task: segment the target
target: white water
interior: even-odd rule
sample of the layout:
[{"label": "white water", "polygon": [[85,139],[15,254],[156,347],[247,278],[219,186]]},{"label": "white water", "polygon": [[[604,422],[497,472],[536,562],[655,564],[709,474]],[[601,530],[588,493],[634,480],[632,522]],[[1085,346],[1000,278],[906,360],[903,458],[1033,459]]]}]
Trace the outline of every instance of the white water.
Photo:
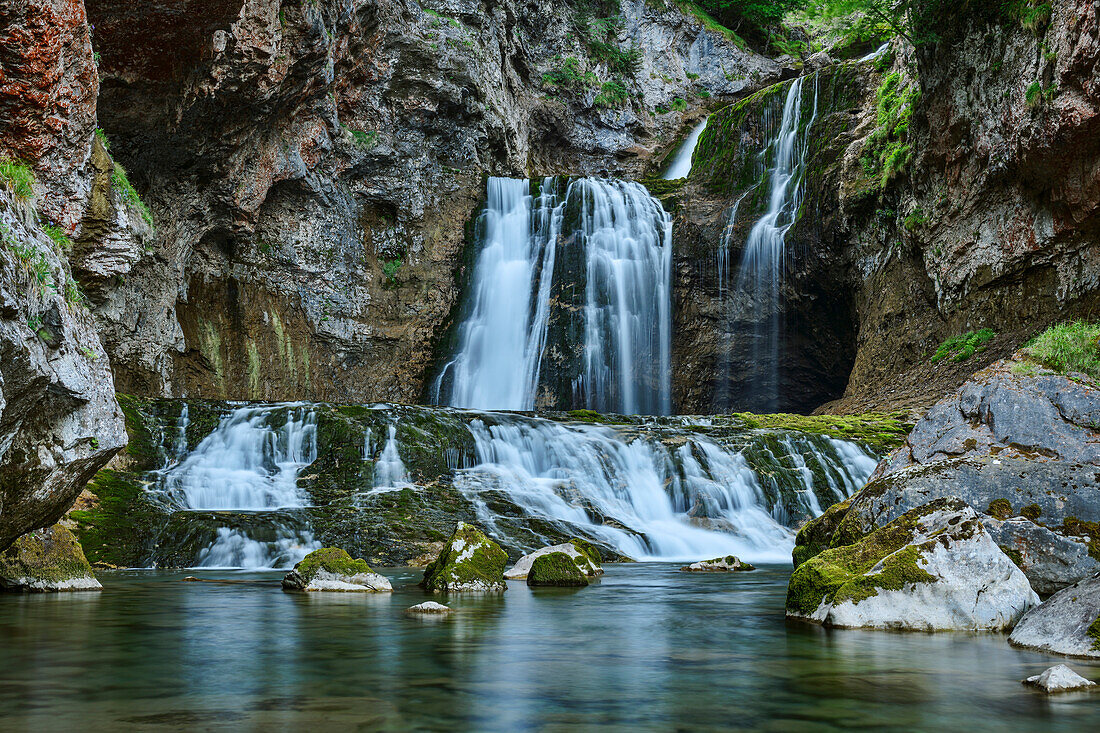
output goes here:
[{"label": "white water", "polygon": [[374,464],[374,488],[371,493],[396,490],[408,485],[408,476],[406,467],[401,458],[396,437],[396,425],[392,424],[388,426],[387,440],[381,454]]},{"label": "white water", "polygon": [[801,77],[792,82],[786,96],[779,127],[763,154],[769,161],[765,179],[769,185],[768,209],[753,225],[748,235],[741,259],[736,291],[747,300],[748,311],[745,317],[754,324],[753,333],[744,335],[751,340],[752,361],[759,367],[752,389],[760,411],[775,411],[779,405],[779,375],[781,320],[780,290],[786,272],[786,235],[799,218],[802,202],[804,177],[808,151],[808,134],[816,119],[818,102],[817,78],[815,74],[811,117],[804,125],[802,120],[803,88],[806,77]]},{"label": "white water", "polygon": [[[560,197],[551,178],[542,183],[540,196],[531,198],[527,180],[491,178],[488,184],[488,201],[480,224],[483,243],[475,264],[469,306],[458,331],[456,350],[434,384],[433,399],[438,403],[477,409],[532,410],[539,390],[552,308],[551,294],[559,251],[580,246],[585,265],[583,282],[556,283],[570,293],[583,289],[584,349],[582,369],[565,377],[572,381],[572,406],[611,412],[664,414],[671,411],[669,377],[671,330],[670,299],[671,218],[641,184],[602,179],[572,180]],[[575,232],[561,231],[566,210],[577,212]]]},{"label": "white water", "polygon": [[839,501],[862,487],[876,463],[853,444],[837,441],[833,451],[807,443],[787,446],[808,489],[798,494],[799,507],[777,506],[769,513],[761,481],[743,456],[700,435],[689,435],[675,450],[657,441],[640,438],[628,441],[608,427],[561,424],[543,419],[494,417],[503,421],[492,425],[478,418],[470,423],[480,464],[456,472],[456,486],[476,505],[481,523],[501,535],[497,518],[480,497],[483,492],[502,492],[530,515],[568,524],[636,559],[695,560],[731,553],[753,562],[786,562],[793,543],[793,531],[781,523],[792,510],[817,516],[823,510],[814,492],[813,475],[806,466],[805,453],[827,470],[829,488]]},{"label": "white water", "polygon": [[886,43],[882,44],[879,48],[859,59],[860,62],[866,62],[876,60],[885,54],[889,47],[891,42],[887,41]]},{"label": "white water", "polygon": [[662,176],[663,180],[674,180],[687,177],[691,171],[693,155],[699,140],[709,121],[709,116],[695,126],[678,149],[672,161]]},{"label": "white water", "polygon": [[[173,450],[175,461],[160,472],[155,492],[175,511],[207,510],[214,511],[257,512],[305,506],[305,499],[296,486],[301,469],[313,462],[317,455],[317,436],[315,414],[309,407],[293,407],[286,411],[286,422],[276,429],[268,423],[279,406],[247,407],[234,410],[191,452],[187,454],[186,430],[189,422],[186,405],[177,424],[178,432]],[[241,530],[222,527],[217,529],[215,538],[197,559],[197,565],[203,567],[269,568],[290,566],[319,546],[308,531],[302,531],[285,522],[278,523],[273,540],[262,541],[251,538]]]}]

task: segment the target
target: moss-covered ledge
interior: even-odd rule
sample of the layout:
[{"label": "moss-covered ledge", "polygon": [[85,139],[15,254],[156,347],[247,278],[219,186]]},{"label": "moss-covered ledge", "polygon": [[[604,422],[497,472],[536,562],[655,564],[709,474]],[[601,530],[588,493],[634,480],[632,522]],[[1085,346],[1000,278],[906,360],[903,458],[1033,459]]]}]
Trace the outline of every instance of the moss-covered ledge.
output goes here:
[{"label": "moss-covered ledge", "polygon": [[791,430],[830,437],[864,444],[879,453],[884,454],[902,445],[914,426],[906,418],[908,413],[901,411],[893,413],[870,413],[859,415],[816,415],[736,413],[732,416],[741,420],[745,427],[752,428]]}]

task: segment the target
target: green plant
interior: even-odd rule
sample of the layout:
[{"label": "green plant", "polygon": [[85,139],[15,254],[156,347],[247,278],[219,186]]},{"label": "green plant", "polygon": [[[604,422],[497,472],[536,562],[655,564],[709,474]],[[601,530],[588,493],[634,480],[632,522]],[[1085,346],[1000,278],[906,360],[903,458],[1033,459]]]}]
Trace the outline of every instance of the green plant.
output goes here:
[{"label": "green plant", "polygon": [[86,305],[87,301],[85,296],[79,286],[79,284],[70,276],[65,283],[64,296],[67,302],[73,305]]},{"label": "green plant", "polygon": [[677,97],[672,100],[670,107],[673,111],[684,111],[688,108],[687,102],[683,98]]},{"label": "green plant", "polygon": [[919,92],[914,84],[906,83],[899,72],[893,72],[886,77],[876,92],[876,128],[868,138],[860,157],[861,166],[868,175],[878,177],[878,186],[882,187],[905,170],[911,159],[911,149],[908,136],[913,107],[919,98]]},{"label": "green plant", "polygon": [[403,264],[401,258],[395,258],[395,259],[383,261],[381,267],[384,275],[390,285],[397,285],[396,276]]},{"label": "green plant", "polygon": [[364,150],[370,150],[378,144],[379,133],[375,131],[364,131],[350,128],[342,124],[342,128],[351,135],[356,146]]},{"label": "green plant", "polygon": [[629,98],[629,94],[626,88],[621,84],[616,81],[602,83],[601,89],[594,102],[597,106],[608,107],[617,107],[622,105],[627,102]]},{"label": "green plant", "polygon": [[0,156],[0,180],[11,193],[14,199],[21,202],[28,202],[34,199],[34,186],[36,182],[34,174],[29,165],[22,161]]},{"label": "green plant", "polygon": [[950,357],[953,362],[964,362],[980,351],[984,350],[986,344],[996,336],[995,332],[987,327],[975,332],[970,332],[947,339],[939,346],[931,358],[932,363],[936,363],[946,358]]},{"label": "green plant", "polygon": [[109,152],[110,148],[110,144],[108,139],[103,129],[97,127],[95,131],[95,135],[101,143],[104,149]]},{"label": "green plant", "polygon": [[115,162],[111,176],[112,186],[120,195],[122,199],[137,208],[142,218],[150,227],[155,226],[151,212],[140,196],[129,181],[126,172],[121,165]]},{"label": "green plant", "polygon": [[61,251],[66,252],[71,251],[72,242],[65,232],[63,228],[53,225],[43,225],[42,228],[47,235],[58,247]]},{"label": "green plant", "polygon": [[[78,349],[82,356],[83,356],[90,361],[95,361],[98,359],[98,355],[93,350],[86,346],[80,345]],[[98,447],[98,442],[94,437],[92,440],[97,442],[93,443],[94,447]]]},{"label": "green plant", "polygon": [[543,74],[542,78],[544,83],[555,88],[573,91],[577,90],[586,83],[593,83],[597,81],[595,75],[581,70],[581,62],[575,57],[564,57],[558,56],[553,59],[554,65],[549,72]]},{"label": "green plant", "polygon": [[924,225],[927,224],[928,220],[922,208],[917,208],[907,215],[903,221],[903,225],[908,232],[913,232]]},{"label": "green plant", "polygon": [[1063,374],[1076,372],[1085,374],[1094,379],[1100,379],[1100,323],[1093,323],[1082,321],[1072,321],[1053,326],[1034,338],[1025,346],[1024,354],[1044,366]]}]

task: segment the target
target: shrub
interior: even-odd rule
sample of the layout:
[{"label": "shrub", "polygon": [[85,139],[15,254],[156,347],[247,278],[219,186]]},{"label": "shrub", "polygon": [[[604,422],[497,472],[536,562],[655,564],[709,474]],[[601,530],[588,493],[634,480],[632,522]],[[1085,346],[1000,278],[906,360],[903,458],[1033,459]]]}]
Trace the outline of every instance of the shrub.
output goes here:
[{"label": "shrub", "polygon": [[931,358],[932,363],[936,363],[946,358],[950,357],[953,362],[962,362],[967,360],[977,352],[984,350],[985,346],[997,334],[992,330],[986,327],[976,332],[970,332],[947,339],[940,345],[935,353]]},{"label": "shrub", "polygon": [[626,103],[629,98],[629,94],[626,88],[621,84],[616,81],[602,83],[601,89],[594,102],[597,106],[608,107],[617,107]]},{"label": "shrub", "polygon": [[403,263],[401,259],[396,259],[383,261],[381,266],[383,273],[386,278],[389,285],[396,285],[396,275]]},{"label": "shrub", "polygon": [[687,102],[682,98],[678,97],[673,99],[670,105],[670,108],[675,111],[685,111],[687,108]]},{"label": "shrub", "polygon": [[1063,374],[1076,372],[1085,374],[1094,379],[1100,379],[1100,323],[1092,323],[1081,321],[1074,321],[1055,325],[1033,339],[1025,346],[1024,354],[1044,366]]},{"label": "shrub", "polygon": [[578,89],[585,83],[594,83],[596,79],[595,75],[587,72],[582,72],[580,61],[575,57],[564,57],[558,56],[553,60],[554,66],[549,72],[543,74],[543,83],[556,88],[574,91]]}]

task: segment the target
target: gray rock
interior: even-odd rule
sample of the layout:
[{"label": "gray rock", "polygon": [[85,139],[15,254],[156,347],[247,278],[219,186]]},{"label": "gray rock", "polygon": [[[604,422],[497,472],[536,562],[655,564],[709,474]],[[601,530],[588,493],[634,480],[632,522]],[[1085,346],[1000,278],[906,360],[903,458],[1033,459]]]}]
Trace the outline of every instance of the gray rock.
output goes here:
[{"label": "gray rock", "polygon": [[1029,677],[1024,680],[1024,684],[1035,686],[1048,693],[1079,690],[1085,689],[1095,686],[1095,683],[1081,676],[1064,664],[1059,664],[1046,670],[1039,675]]},{"label": "gray rock", "polygon": [[48,528],[34,531],[20,537],[11,547],[0,553],[0,590],[36,592],[84,591],[102,590],[102,586],[96,578],[77,540],[66,527],[58,525]]},{"label": "gray rock", "polygon": [[542,548],[520,558],[515,565],[504,572],[504,579],[515,580],[526,579],[535,560],[539,557],[547,554],[559,552],[566,554],[572,559],[582,573],[587,576],[594,576],[604,573],[601,565],[595,562],[588,553],[584,552],[572,542]]},{"label": "gray rock", "polygon": [[428,601],[410,607],[406,609],[406,613],[412,615],[445,615],[453,612],[453,610],[447,606],[434,601]]},{"label": "gray rock", "polygon": [[1036,592],[1043,596],[1047,596],[1080,580],[1083,574],[1094,574],[1100,572],[1100,562],[1089,554],[1088,539],[1061,534],[1022,517],[1017,517],[1002,521],[986,516],[982,522],[997,544],[1025,573]]},{"label": "gray rock", "polygon": [[680,568],[681,571],[690,572],[722,572],[745,571],[755,570],[755,567],[747,563],[743,562],[735,556],[730,555],[709,560],[695,562]]},{"label": "gray rock", "polygon": [[1059,591],[1041,605],[1027,613],[1020,621],[1009,638],[1010,643],[1017,646],[1070,656],[1100,658],[1100,575],[1079,582]]}]

